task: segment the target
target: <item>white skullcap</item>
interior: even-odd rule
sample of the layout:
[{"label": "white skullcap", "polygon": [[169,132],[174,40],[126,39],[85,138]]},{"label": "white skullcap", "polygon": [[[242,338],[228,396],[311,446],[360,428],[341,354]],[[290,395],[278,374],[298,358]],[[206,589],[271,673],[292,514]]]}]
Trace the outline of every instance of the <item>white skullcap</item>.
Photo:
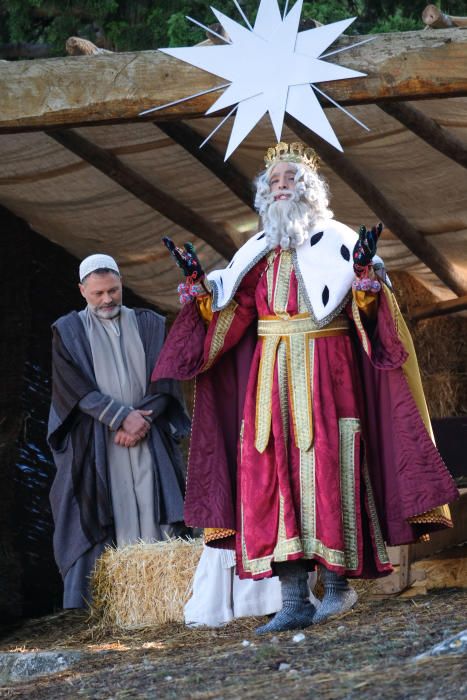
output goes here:
[{"label": "white skullcap", "polygon": [[86,276],[99,269],[108,269],[113,271],[120,275],[119,269],[117,263],[111,256],[104,254],[94,254],[85,258],[81,263],[79,267],[79,276],[81,283]]}]

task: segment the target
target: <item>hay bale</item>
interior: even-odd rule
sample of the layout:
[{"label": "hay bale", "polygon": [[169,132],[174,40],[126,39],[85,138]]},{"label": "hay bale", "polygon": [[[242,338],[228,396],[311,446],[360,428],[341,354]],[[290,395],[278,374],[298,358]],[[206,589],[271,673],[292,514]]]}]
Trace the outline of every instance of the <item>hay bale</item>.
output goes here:
[{"label": "hay bale", "polygon": [[176,538],[162,542],[150,543],[140,543],[119,548],[108,547],[97,561],[91,579],[92,602],[91,611],[91,619],[98,625],[106,629],[123,629],[128,630],[159,625],[171,622],[183,622],[183,607],[190,596],[193,578],[202,550],[202,540],[184,540]]},{"label": "hay bale", "polygon": [[434,303],[437,299],[417,279],[405,272],[391,272],[391,277],[398,300],[412,335],[419,362],[423,385],[431,418],[467,415],[467,318],[459,313],[412,323],[409,317],[412,309]]}]

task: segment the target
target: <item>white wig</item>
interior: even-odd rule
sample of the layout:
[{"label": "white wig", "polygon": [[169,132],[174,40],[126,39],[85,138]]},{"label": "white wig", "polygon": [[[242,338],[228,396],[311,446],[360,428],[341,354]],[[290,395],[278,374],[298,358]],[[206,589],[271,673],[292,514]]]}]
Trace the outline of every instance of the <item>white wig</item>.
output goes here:
[{"label": "white wig", "polygon": [[295,179],[295,189],[291,198],[286,201],[275,201],[269,185],[274,166],[260,174],[256,181],[255,207],[262,219],[267,238],[271,248],[279,245],[284,249],[301,245],[309,236],[309,230],[318,222],[325,219],[332,218],[333,214],[329,207],[329,193],[326,181],[313,169],[306,165],[291,163],[296,168]]}]

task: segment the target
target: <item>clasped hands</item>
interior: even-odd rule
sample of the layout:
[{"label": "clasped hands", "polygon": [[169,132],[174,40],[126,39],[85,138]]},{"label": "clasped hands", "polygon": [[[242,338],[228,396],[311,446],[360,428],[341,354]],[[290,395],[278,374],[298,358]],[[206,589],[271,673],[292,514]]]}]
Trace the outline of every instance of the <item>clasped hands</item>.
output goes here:
[{"label": "clasped hands", "polygon": [[125,447],[134,447],[140,441],[146,437],[151,427],[151,423],[149,418],[153,412],[152,410],[133,409],[124,420],[120,428],[116,431],[114,439],[115,444]]}]

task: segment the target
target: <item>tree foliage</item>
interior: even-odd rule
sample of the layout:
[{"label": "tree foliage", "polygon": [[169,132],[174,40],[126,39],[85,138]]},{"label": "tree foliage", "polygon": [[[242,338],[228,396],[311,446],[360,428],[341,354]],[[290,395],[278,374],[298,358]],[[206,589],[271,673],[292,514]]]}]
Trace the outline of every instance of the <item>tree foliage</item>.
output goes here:
[{"label": "tree foliage", "polygon": [[[0,42],[26,42],[50,44],[55,55],[63,54],[66,39],[72,35],[84,37],[105,48],[116,51],[153,49],[165,46],[192,45],[207,38],[204,31],[188,21],[185,15],[189,15],[208,26],[216,22],[208,0],[0,0]],[[389,32],[423,28],[421,14],[427,0],[317,0],[304,2],[303,17],[327,23],[352,16],[359,17],[349,30],[353,33]],[[213,0],[213,6],[232,17],[241,18],[232,0]],[[444,12],[461,15],[466,13],[466,0],[450,0],[442,6]],[[250,21],[254,21],[258,0],[238,0]],[[286,0],[279,0],[283,8]]]}]

